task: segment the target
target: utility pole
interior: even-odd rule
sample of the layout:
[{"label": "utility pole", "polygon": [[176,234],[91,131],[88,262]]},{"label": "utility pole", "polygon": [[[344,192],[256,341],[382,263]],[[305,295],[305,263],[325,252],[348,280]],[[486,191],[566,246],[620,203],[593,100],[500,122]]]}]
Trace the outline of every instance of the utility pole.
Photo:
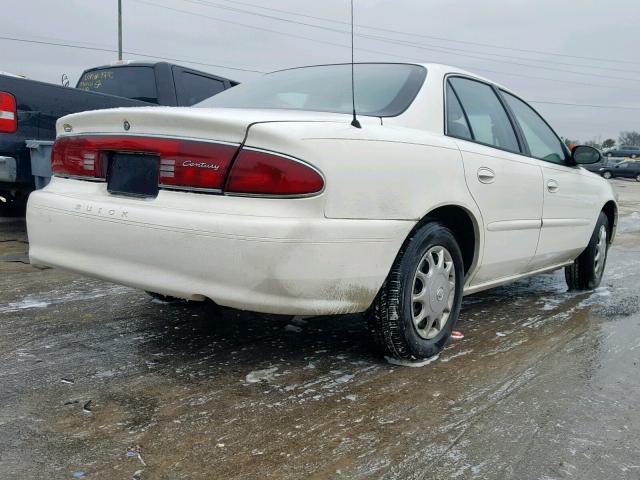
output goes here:
[{"label": "utility pole", "polygon": [[122,60],[122,0],[118,0],[118,60]]}]

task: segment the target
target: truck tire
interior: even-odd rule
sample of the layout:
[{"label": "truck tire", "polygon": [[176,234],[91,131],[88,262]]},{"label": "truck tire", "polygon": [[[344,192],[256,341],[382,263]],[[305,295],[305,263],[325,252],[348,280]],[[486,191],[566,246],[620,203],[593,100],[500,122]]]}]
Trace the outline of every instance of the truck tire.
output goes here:
[{"label": "truck tire", "polygon": [[437,355],[445,345],[458,318],[463,294],[464,272],[462,255],[456,239],[449,229],[438,223],[427,223],[405,242],[396,259],[386,280],[367,314],[369,328],[376,343],[386,356],[405,361],[418,361]]},{"label": "truck tire", "polygon": [[577,259],[570,265],[565,268],[565,277],[569,290],[577,291],[586,290],[593,290],[599,286],[605,269],[609,244],[608,240],[609,224],[607,216],[602,211],[599,216],[593,233],[587,247]]}]

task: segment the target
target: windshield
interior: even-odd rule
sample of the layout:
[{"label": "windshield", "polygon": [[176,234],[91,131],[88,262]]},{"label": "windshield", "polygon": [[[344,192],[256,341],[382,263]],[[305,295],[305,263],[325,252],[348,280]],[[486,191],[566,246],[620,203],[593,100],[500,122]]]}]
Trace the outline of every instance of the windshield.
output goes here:
[{"label": "windshield", "polygon": [[158,103],[158,98],[154,71],[152,67],[146,66],[132,66],[128,67],[117,67],[88,71],[83,74],[78,82],[77,88],[90,91],[113,95],[154,103]]},{"label": "windshield", "polygon": [[[288,109],[343,113],[352,113],[351,64],[340,64],[299,68],[275,72],[227,90],[196,105],[202,107],[272,109]],[[386,117],[398,115],[408,108],[423,84],[426,74],[425,67],[406,64],[355,64],[355,97],[357,114],[364,115]]]}]

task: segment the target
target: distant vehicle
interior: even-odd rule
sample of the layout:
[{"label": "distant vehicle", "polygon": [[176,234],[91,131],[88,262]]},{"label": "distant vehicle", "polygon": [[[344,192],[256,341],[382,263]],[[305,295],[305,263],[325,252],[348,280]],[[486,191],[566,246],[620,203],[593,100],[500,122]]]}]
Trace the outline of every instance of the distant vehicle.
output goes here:
[{"label": "distant vehicle", "polygon": [[605,179],[616,178],[632,178],[639,182],[640,182],[640,161],[623,161],[614,165],[600,168],[599,172]]},{"label": "distant vehicle", "polygon": [[624,161],[623,159],[610,157],[603,157],[599,162],[592,164],[586,165],[582,165],[582,169],[583,168],[594,173],[602,174],[603,171],[605,171],[606,167],[612,167],[621,162]]},{"label": "distant vehicle", "polygon": [[[163,62],[154,63],[138,62],[122,62],[117,64],[88,69],[81,76],[75,89],[13,76],[0,75],[0,195],[9,201],[18,210],[25,204],[27,195],[34,187],[29,150],[25,144],[25,140],[55,140],[55,120],[67,114],[84,111],[120,107],[163,105],[170,106],[190,106],[237,84],[231,80],[188,68]],[[0,210],[8,205],[0,203]]]},{"label": "distant vehicle", "polygon": [[626,157],[634,159],[640,157],[640,147],[632,146],[625,146],[621,147],[608,150],[605,154],[608,157]]},{"label": "distant vehicle", "polygon": [[[409,361],[434,356],[445,346],[458,317],[463,296],[543,272],[564,268],[569,289],[588,290],[599,286],[618,217],[612,185],[578,166],[599,161],[600,153],[590,146],[577,146],[570,152],[543,118],[528,104],[503,87],[468,72],[444,65],[371,63],[314,66],[276,72],[224,92],[192,108],[137,108],[78,113],[59,119],[52,164],[54,175],[50,184],[30,195],[27,214],[31,264],[64,268],[163,295],[198,300],[209,298],[223,306],[292,316],[367,312],[373,336],[387,355]],[[352,67],[355,72],[357,122],[352,121]]]}]

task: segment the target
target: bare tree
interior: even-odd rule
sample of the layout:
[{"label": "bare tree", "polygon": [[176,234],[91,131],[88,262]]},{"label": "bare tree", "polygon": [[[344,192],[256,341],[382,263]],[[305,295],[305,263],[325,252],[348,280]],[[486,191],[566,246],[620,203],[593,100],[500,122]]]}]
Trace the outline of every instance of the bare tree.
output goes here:
[{"label": "bare tree", "polygon": [[640,133],[633,131],[625,131],[620,133],[619,140],[619,146],[640,146]]}]

